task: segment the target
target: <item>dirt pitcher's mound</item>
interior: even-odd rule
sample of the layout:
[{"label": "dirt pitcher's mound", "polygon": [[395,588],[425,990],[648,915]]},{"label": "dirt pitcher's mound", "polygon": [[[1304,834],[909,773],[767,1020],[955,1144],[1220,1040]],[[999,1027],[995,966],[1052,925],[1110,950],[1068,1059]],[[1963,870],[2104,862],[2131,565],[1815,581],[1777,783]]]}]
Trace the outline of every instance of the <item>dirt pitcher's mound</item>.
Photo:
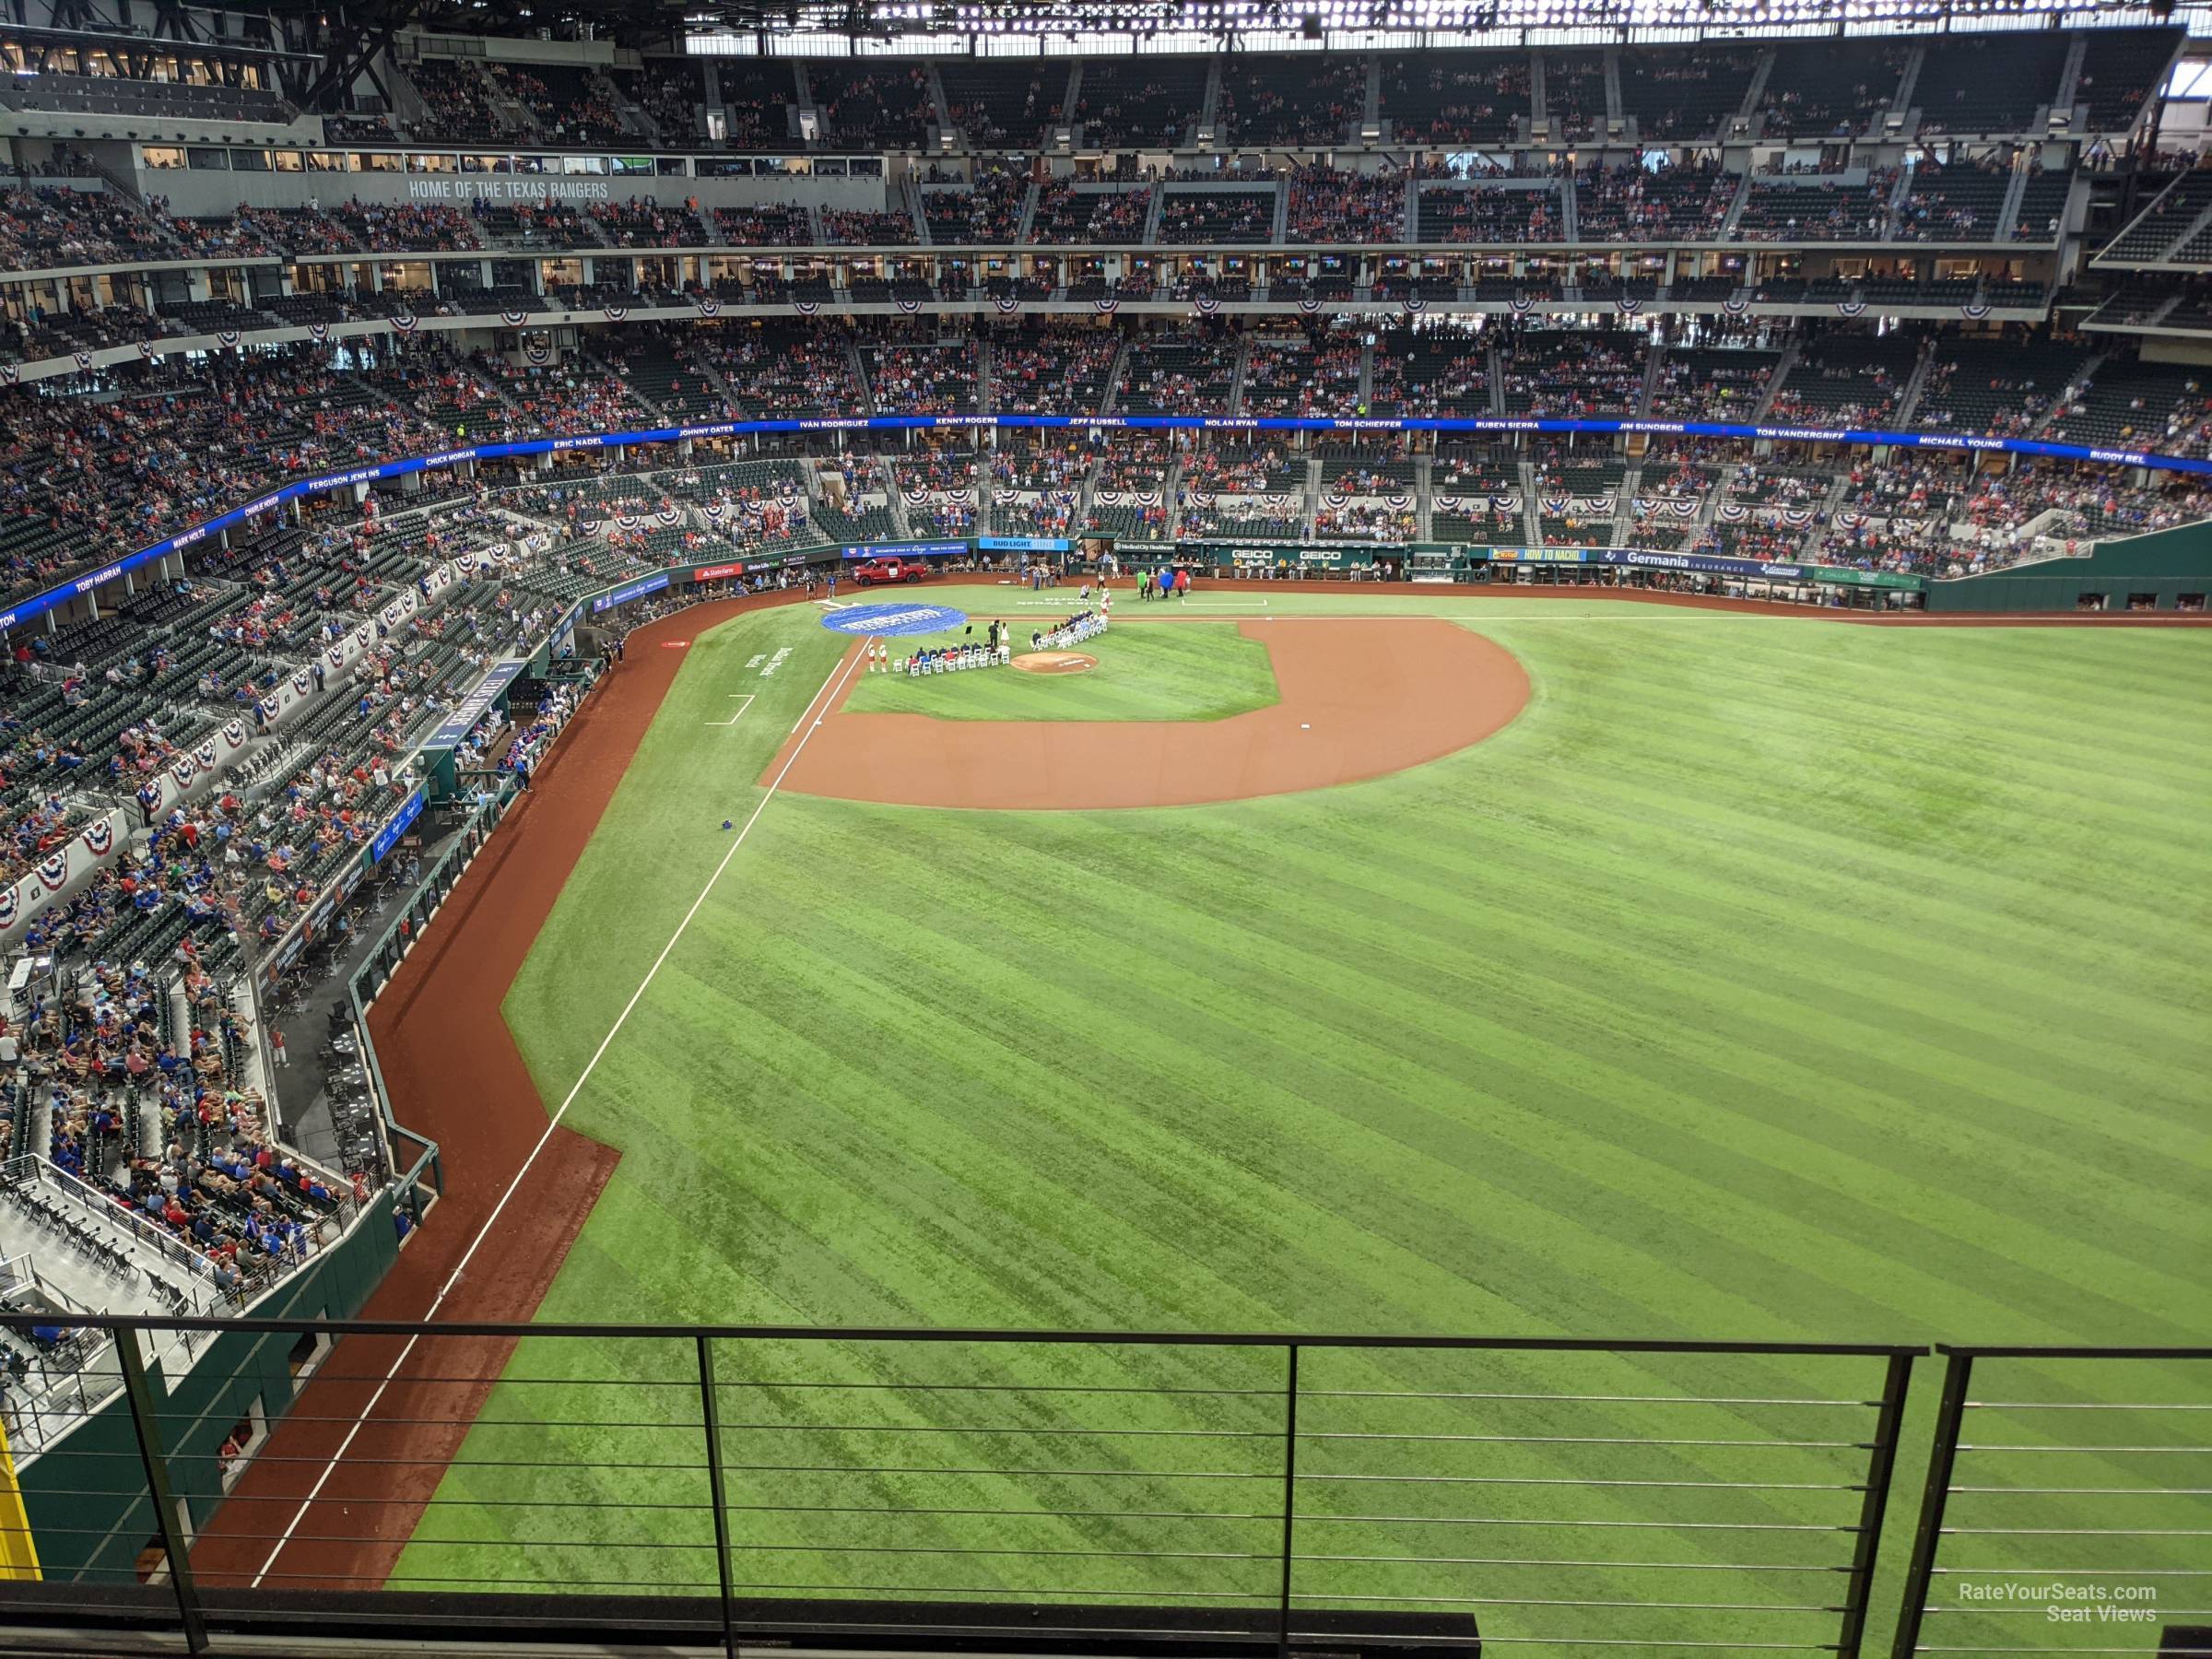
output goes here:
[{"label": "dirt pitcher's mound", "polygon": [[1032,674],[1059,675],[1080,673],[1097,667],[1098,660],[1090,654],[1070,652],[1041,652],[1022,654],[1012,659],[1012,666]]},{"label": "dirt pitcher's mound", "polygon": [[1496,733],[1525,707],[1531,688],[1521,664],[1501,646],[1450,622],[1430,618],[1284,618],[1240,623],[1241,631],[1268,647],[1281,698],[1276,706],[1213,722],[1005,722],[943,720],[922,714],[833,712],[806,739],[795,734],[761,777],[772,781],[798,747],[782,785],[788,790],[845,799],[923,806],[1008,809],[1085,809],[1194,805],[1299,792],[1385,775],[1442,758]]}]

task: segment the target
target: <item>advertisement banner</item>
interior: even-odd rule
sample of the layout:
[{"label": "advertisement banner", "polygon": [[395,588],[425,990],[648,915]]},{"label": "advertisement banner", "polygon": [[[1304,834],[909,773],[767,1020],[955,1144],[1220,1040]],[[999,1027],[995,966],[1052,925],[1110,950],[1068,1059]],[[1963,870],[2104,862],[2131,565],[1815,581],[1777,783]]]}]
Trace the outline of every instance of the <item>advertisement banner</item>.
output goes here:
[{"label": "advertisement banner", "polygon": [[590,602],[592,612],[595,615],[612,607],[667,589],[671,583],[668,574],[665,571],[652,576],[641,578],[594,597]]},{"label": "advertisement banner", "polygon": [[449,751],[458,746],[495,700],[528,665],[523,660],[509,659],[495,664],[474,690],[450,709],[446,716],[422,745],[424,752]]},{"label": "advertisement banner", "polygon": [[1926,578],[1918,575],[1883,571],[1871,571],[1847,568],[1819,566],[1807,568],[1807,572],[1815,582],[1910,591],[1921,591],[1926,586]]},{"label": "advertisement banner", "polygon": [[975,545],[982,551],[1065,552],[1071,550],[1072,543],[1065,538],[998,536],[979,537]]},{"label": "advertisement banner", "polygon": [[1590,561],[1623,566],[1732,576],[1744,579],[1785,582],[1810,580],[1811,568],[1806,566],[1746,559],[1632,549],[1587,549]]},{"label": "advertisement banner", "polygon": [[380,864],[391,852],[419,816],[426,800],[424,790],[418,785],[407,797],[391,821],[376,833],[367,850],[366,862],[369,866]]}]

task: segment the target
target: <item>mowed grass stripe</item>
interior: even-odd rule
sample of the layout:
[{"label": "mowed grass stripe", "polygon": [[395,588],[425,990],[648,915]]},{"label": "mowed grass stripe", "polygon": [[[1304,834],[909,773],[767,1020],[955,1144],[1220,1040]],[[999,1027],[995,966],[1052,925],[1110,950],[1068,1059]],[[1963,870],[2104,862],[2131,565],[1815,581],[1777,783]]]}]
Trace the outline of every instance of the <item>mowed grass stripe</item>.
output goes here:
[{"label": "mowed grass stripe", "polygon": [[[1324,1062],[1313,1062],[1319,1074],[1304,1080],[1277,1070],[1275,1080],[1297,1088],[1313,1103],[1343,1095],[1347,1083],[1356,1082],[1399,1093],[1418,1094],[1422,1081],[1402,1076],[1408,1054],[1421,1054],[1425,1069],[1441,1073],[1446,1062],[1457,1059],[1453,1073],[1502,1072],[1508,1078],[1527,1075],[1516,1069],[1508,1051],[1519,1045],[1535,1049],[1534,1065],[1568,1058],[1547,1053],[1548,1045],[1529,1041],[1521,1033],[1491,1028],[1477,1020],[1486,1041],[1480,1052],[1461,1049],[1444,1020],[1422,1030],[1401,1024],[1412,1016],[1415,1004],[1403,1000],[1393,1005],[1389,1018],[1345,1008],[1331,1018],[1332,1003],[1316,983],[1305,985],[1307,1016],[1347,1038],[1364,1017],[1371,1048],[1355,1052],[1392,1057],[1382,1075],[1349,1078],[1330,1074]],[[1232,1069],[1242,1063],[1241,1033],[1265,1012],[1258,1005],[1230,1002],[1200,1012],[1187,1026],[1180,1018],[1174,1030],[1177,1040],[1187,1030],[1206,1038],[1206,1053]],[[1071,1066],[1086,1071],[1106,1065],[1111,1057],[1079,1037],[1069,1039]],[[1675,1171],[1685,1182],[1711,1184],[1710,1176],[1698,1171],[1704,1149],[1692,1146],[1691,1155],[1678,1159]],[[1601,1140],[1578,1147],[1571,1141],[1560,1152],[1580,1152],[1586,1180],[1590,1164],[1603,1161],[1608,1149]],[[1594,1204],[1617,1206],[1637,1184],[1631,1182],[1593,1191],[1587,1195]],[[1556,1097],[1561,1104],[1584,1100],[1594,1119],[1604,1121],[1612,1112],[1594,1099],[1569,1090]],[[1178,962],[1178,969],[1203,982],[1214,979],[1218,963],[1194,960]],[[1771,1216],[1747,1221],[1739,1230],[1740,1238],[1771,1237]],[[1506,1147],[1493,1142],[1465,1161],[1469,1165],[1507,1155]],[[1556,1116],[1551,1124],[1532,1133],[1531,1143],[1539,1145],[1558,1132]],[[1767,1313],[1795,1300],[1795,1289],[1779,1291]],[[1290,971],[1294,959],[1279,950],[1274,959],[1277,971]],[[1507,1106],[1510,1100],[1488,1092],[1482,1100],[1492,1108]],[[1648,1223],[1629,1200],[1630,1224],[1640,1227]],[[1716,1239],[1691,1240],[1692,1248],[1717,1249]],[[1806,1194],[1787,1208],[1793,1217],[1804,1212]],[[1829,1230],[1842,1238],[1850,1229],[1836,1226]],[[1038,1010],[1041,1018],[1053,1018],[1050,1008]],[[2053,1287],[2042,1286],[2040,1294],[2047,1299]],[[1102,913],[1094,911],[1094,924],[1102,924]],[[1860,1271],[1864,1264],[1838,1264]],[[1094,938],[1108,931],[1100,924]],[[1326,971],[1326,958],[1316,964]]]},{"label": "mowed grass stripe", "polygon": [[[1870,1179],[1920,1186],[1929,1153],[1941,1148],[1948,1165],[2011,1169],[2077,1185],[2085,1199],[2101,1199],[2105,1224],[2144,1265],[2169,1268],[2185,1258],[2194,1242],[2155,1224],[2160,1203],[2185,1204],[2185,1195],[2157,1182],[2149,1191],[2091,1173],[2080,1179],[2077,1159],[2057,1159],[2007,1134],[1981,1133],[1947,1116],[1929,1115],[1903,1136],[1869,1138],[1868,1124],[1892,1123],[1901,1100],[1868,1096],[1853,1112],[1831,1105],[1840,1094],[1859,1101],[1865,1091],[1839,1088],[1818,1056],[1799,1060],[1783,1032],[1771,1043],[1746,1041],[1733,1006],[1723,1035],[1693,1024],[1677,1012],[1647,1011],[1606,998],[1602,1018],[1590,1013],[1586,986],[1607,971],[1607,964],[1584,953],[1544,964],[1547,943],[1554,935],[1547,912],[1535,908],[1514,917],[1524,988],[1557,995],[1546,1026],[1554,1044],[1590,1060],[1617,1047],[1641,1067],[1600,1081],[1609,1101],[1627,1098],[1610,1091],[1646,1078],[1683,1103],[1686,1122],[1712,1114],[1716,1100],[1739,1099],[1730,1139],[1740,1149],[1745,1124],[1781,1121],[1791,1126],[1774,1162],[1783,1169],[1815,1156],[1847,1159],[1844,1169],[1870,1159]],[[2098,1286],[2095,1252],[2088,1259],[2065,1258],[2069,1275],[2088,1288]],[[1444,985],[1445,994],[1480,994],[1478,985]],[[1941,1214],[1942,1193],[1926,1192],[1931,1214]],[[2163,1211],[2177,1222],[2189,1218],[2185,1207]],[[1682,1035],[1694,1030],[1695,1045],[1684,1047]]]},{"label": "mowed grass stripe", "polygon": [[[1868,1052],[1904,1038],[1949,1053],[1964,1067],[1988,1072],[1978,1054],[1988,1045],[1969,1042],[1959,1025],[1938,1021],[1946,999],[1937,976],[1927,974],[1925,995],[1891,996],[1878,989],[1886,961],[1869,967],[1877,988],[1862,994],[1841,986],[1842,965],[1830,970],[1819,984],[1799,984],[1787,977],[1788,951],[1812,945],[1832,953],[1827,960],[1848,965],[1852,953],[1809,925],[1770,947],[1747,942],[1721,964],[1672,970],[1666,990],[1684,998],[1702,1021],[1724,1033],[1774,1019],[1794,1029],[1783,1046],[1808,1041],[1820,1047],[1820,1057],[1848,1069],[1853,1053],[1867,1053],[1870,1068],[1893,1064]],[[2058,1077],[2006,1066],[1997,1070],[2040,1087],[2054,1108],[2063,1105],[2054,1091],[2071,1075],[2079,1110],[2095,1109],[2104,1152],[2169,1159],[2178,1135],[2183,1148],[2202,1139],[2185,1122],[2186,1095],[2171,1095],[2176,1121],[2105,1105],[2111,1096],[2075,1057],[2057,1050],[2045,1063]],[[1496,896],[1492,902],[1534,941],[1556,924],[1560,903],[1571,901],[1590,865],[1561,856],[1547,860],[1554,886]],[[1665,909],[1669,897],[1688,906],[1700,896],[1692,885],[1663,896],[1642,883],[1615,925],[1622,932],[1649,935],[1658,949],[1678,946],[1683,912]],[[1595,975],[1616,971],[1611,931],[1553,978],[1561,996],[1571,997]],[[2003,1053],[2034,1050],[2032,1024],[1981,1013],[1977,1004],[1952,1005],[1985,1020],[1988,1036],[2004,1040]],[[2182,1081],[2167,1066],[2143,1060],[2139,1052],[2117,1047],[2111,1059],[2123,1074],[2139,1063],[2158,1086]],[[2068,1012],[2063,995],[2031,998],[2025,1012],[2060,1018]],[[1522,874],[1532,877],[1542,860],[1532,855]],[[1760,971],[1780,967],[1782,979]]]}]

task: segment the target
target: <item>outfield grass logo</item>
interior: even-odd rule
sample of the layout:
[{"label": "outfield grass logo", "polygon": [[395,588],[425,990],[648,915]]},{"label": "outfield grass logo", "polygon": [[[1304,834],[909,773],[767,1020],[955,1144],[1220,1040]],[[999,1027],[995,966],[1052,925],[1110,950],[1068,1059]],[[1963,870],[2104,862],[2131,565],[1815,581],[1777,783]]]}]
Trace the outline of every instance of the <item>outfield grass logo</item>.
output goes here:
[{"label": "outfield grass logo", "polygon": [[849,606],[825,615],[821,624],[830,630],[856,636],[914,636],[941,632],[964,625],[968,620],[967,613],[945,606],[880,604]]}]

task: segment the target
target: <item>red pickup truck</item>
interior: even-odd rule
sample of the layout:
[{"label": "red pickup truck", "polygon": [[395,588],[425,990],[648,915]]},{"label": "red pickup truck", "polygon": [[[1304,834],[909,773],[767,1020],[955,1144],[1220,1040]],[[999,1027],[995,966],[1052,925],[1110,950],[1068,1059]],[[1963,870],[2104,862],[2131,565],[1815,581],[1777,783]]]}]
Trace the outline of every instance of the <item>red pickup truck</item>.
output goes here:
[{"label": "red pickup truck", "polygon": [[895,558],[882,558],[865,561],[856,566],[853,571],[853,581],[863,588],[879,583],[919,582],[928,574],[928,569],[923,562]]}]

